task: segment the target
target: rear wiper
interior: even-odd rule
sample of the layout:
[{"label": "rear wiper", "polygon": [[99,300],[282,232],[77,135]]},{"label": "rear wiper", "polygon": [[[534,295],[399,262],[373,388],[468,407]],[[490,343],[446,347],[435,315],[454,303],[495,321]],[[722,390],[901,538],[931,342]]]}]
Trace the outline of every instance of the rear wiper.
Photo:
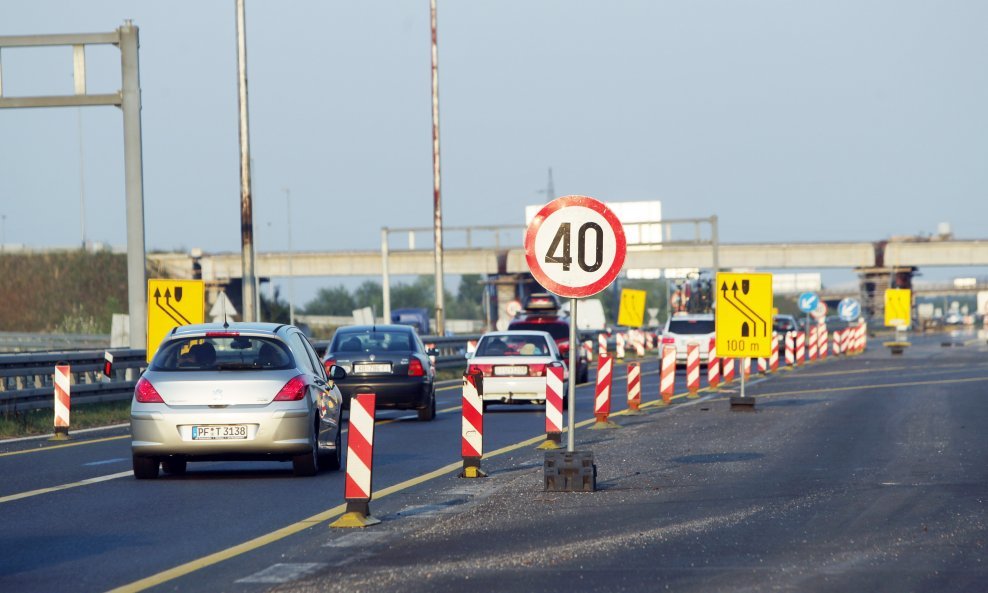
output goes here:
[{"label": "rear wiper", "polygon": [[251,363],[223,363],[215,366],[216,370],[262,370],[264,367],[256,366]]}]

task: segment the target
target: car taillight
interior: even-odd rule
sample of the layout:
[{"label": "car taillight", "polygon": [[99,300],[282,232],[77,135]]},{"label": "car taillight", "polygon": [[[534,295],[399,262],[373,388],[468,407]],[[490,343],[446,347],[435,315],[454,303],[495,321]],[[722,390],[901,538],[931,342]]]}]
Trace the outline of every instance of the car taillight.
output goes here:
[{"label": "car taillight", "polygon": [[235,331],[209,331],[211,332],[206,332],[205,337],[209,338],[216,337],[239,337],[241,332]]},{"label": "car taillight", "polygon": [[485,364],[469,364],[467,369],[468,374],[473,373],[481,373],[484,377],[488,377],[492,375],[493,365]]},{"label": "car taillight", "polygon": [[424,368],[420,360],[416,358],[412,357],[409,364],[408,371],[408,376],[417,377],[424,376],[425,374]]},{"label": "car taillight", "polygon": [[329,371],[330,373],[330,368],[337,363],[335,359],[326,359],[324,362],[324,367],[328,375]]},{"label": "car taillight", "polygon": [[288,381],[281,389],[275,397],[273,401],[297,401],[301,400],[305,397],[307,389],[306,383],[300,374]]},{"label": "car taillight", "polygon": [[529,371],[529,376],[533,377],[540,376],[545,376],[545,372],[546,364],[533,363],[528,365]]},{"label": "car taillight", "polygon": [[675,344],[675,339],[672,337],[663,337],[662,340],[662,344]]},{"label": "car taillight", "polygon": [[138,403],[164,403],[163,399],[153,386],[150,381],[142,377],[135,387],[135,398]]}]

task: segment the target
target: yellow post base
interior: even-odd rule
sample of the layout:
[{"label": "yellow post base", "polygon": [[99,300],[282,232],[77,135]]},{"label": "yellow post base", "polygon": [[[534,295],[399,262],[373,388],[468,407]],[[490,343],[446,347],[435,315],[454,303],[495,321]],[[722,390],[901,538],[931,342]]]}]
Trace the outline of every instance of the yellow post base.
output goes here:
[{"label": "yellow post base", "polygon": [[381,523],[381,521],[372,516],[357,512],[348,512],[343,514],[340,518],[330,524],[330,528],[362,528]]},{"label": "yellow post base", "polygon": [[556,450],[562,448],[559,444],[552,440],[547,440],[540,444],[536,448],[540,450]]},{"label": "yellow post base", "polygon": [[52,437],[47,440],[52,441],[65,441],[70,440],[70,436],[65,432],[55,432]]},{"label": "yellow post base", "polygon": [[697,399],[701,396],[696,392],[689,392],[687,396],[687,399]]},{"label": "yellow post base", "polygon": [[464,478],[483,478],[488,477],[488,474],[486,473],[478,467],[472,466],[463,467],[463,471],[459,477]]},{"label": "yellow post base", "polygon": [[601,421],[599,420],[590,426],[590,430],[613,429],[620,428],[620,425],[608,420]]}]

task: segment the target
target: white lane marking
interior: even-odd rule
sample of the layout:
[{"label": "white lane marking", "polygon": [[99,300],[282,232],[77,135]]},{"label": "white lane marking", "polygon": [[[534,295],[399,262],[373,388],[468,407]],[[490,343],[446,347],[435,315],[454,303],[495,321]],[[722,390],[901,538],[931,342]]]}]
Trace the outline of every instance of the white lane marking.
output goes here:
[{"label": "white lane marking", "polygon": [[116,463],[126,461],[126,458],[114,458],[110,459],[98,461],[82,464],[85,466],[95,466]]},{"label": "white lane marking", "polygon": [[277,584],[290,582],[307,576],[327,566],[325,563],[278,563],[258,572],[243,578],[236,581],[238,583],[258,583]]},{"label": "white lane marking", "polygon": [[133,475],[132,470],[128,470],[123,472],[87,479],[72,483],[56,486],[0,497],[0,504],[14,501],[34,496],[73,488],[102,482]]},{"label": "white lane marking", "polygon": [[374,544],[389,536],[388,532],[358,532],[350,533],[334,539],[322,545],[322,547],[343,548],[354,547]]},{"label": "white lane marking", "polygon": [[[130,427],[130,422],[126,423],[83,429],[71,429],[71,434],[75,435],[109,430]],[[0,445],[32,440],[49,439],[55,434],[53,433],[47,433],[49,434],[35,435],[31,436],[0,440]]]}]

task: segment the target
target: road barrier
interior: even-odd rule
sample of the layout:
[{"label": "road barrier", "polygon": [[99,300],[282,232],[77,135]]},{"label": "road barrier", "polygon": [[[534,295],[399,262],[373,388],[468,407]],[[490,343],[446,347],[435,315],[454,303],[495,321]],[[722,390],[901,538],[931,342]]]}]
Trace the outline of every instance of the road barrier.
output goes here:
[{"label": "road barrier", "polygon": [[829,334],[825,325],[822,325],[818,331],[818,358],[821,360],[825,360],[828,355]]},{"label": "road barrier", "polygon": [[647,351],[651,351],[655,349],[655,340],[654,335],[650,332],[645,333],[645,347]]},{"label": "road barrier", "polygon": [[483,416],[483,375],[478,372],[463,375],[461,451],[463,462],[463,469],[459,477],[466,478],[479,478],[488,476],[481,468],[481,460],[483,453],[483,433],[484,429]]},{"label": "road barrier", "polygon": [[817,325],[811,325],[808,330],[807,341],[807,358],[808,362],[815,362],[817,359],[818,348]]},{"label": "road barrier", "polygon": [[612,376],[612,358],[609,356],[602,356],[599,361],[596,380],[594,413],[596,420],[590,429],[597,429],[616,428],[619,426],[608,419],[610,412]]},{"label": "road barrier", "polygon": [[625,337],[623,333],[617,333],[615,337],[616,353],[616,357],[618,361],[622,361],[625,357]]},{"label": "road barrier", "polygon": [[835,330],[832,340],[833,344],[832,345],[834,355],[842,355],[842,348],[843,330]]},{"label": "road barrier", "polygon": [[662,353],[660,369],[660,394],[662,403],[666,405],[671,403],[674,391],[677,351],[675,346],[671,345],[667,345],[662,347]]},{"label": "road barrier", "polygon": [[796,357],[795,361],[797,366],[800,366],[804,364],[806,355],[805,342],[805,333],[801,331],[797,331],[795,339]]},{"label": "road barrier", "polygon": [[628,364],[627,375],[627,394],[629,415],[636,415],[640,414],[641,394],[641,371],[639,362],[632,362]]},{"label": "road barrier", "polygon": [[636,353],[637,357],[645,357],[645,342],[644,333],[637,329],[634,333],[634,346]]},{"label": "road barrier", "polygon": [[768,359],[760,356],[757,360],[757,369],[758,373],[762,374],[766,374],[768,371]]},{"label": "road barrier", "polygon": [[795,366],[795,337],[794,332],[788,331],[785,334],[785,365],[790,368]]},{"label": "road barrier", "polygon": [[687,343],[687,358],[686,362],[687,372],[687,382],[688,398],[694,399],[699,397],[698,393],[699,389],[700,377],[699,366],[700,368],[699,344],[693,342]]},{"label": "road barrier", "polygon": [[592,340],[587,340],[582,343],[582,345],[586,358],[587,362],[592,362],[594,355],[593,344]]},{"label": "road barrier", "polygon": [[56,365],[54,376],[54,435],[51,440],[67,440],[70,424],[70,410],[71,402],[70,398],[71,382],[71,370],[69,365]]},{"label": "road barrier", "polygon": [[777,372],[779,364],[779,337],[777,334],[773,333],[771,345],[771,350],[769,360],[769,372],[773,373]]},{"label": "road barrier", "polygon": [[546,378],[546,415],[545,422],[546,440],[536,448],[545,450],[560,449],[561,439],[563,427],[563,369],[559,367],[548,367]]},{"label": "road barrier", "polygon": [[742,361],[741,365],[743,374],[746,381],[750,377],[751,371],[751,357],[745,357],[741,359]]},{"label": "road barrier", "polygon": [[369,506],[372,496],[372,474],[376,395],[371,393],[361,393],[353,396],[350,401],[349,428],[347,445],[345,490],[346,512],[329,526],[340,528],[360,528],[381,523],[371,515]]},{"label": "road barrier", "polygon": [[735,358],[721,358],[722,368],[722,376],[725,385],[729,384],[734,380],[735,374]]},{"label": "road barrier", "polygon": [[607,337],[603,332],[598,335],[598,356],[602,357],[606,356],[608,352],[607,345]]},{"label": "road barrier", "polygon": [[720,364],[717,357],[716,346],[716,338],[710,338],[708,347],[707,366],[707,370],[708,384],[710,389],[715,389],[718,387],[720,380]]}]

